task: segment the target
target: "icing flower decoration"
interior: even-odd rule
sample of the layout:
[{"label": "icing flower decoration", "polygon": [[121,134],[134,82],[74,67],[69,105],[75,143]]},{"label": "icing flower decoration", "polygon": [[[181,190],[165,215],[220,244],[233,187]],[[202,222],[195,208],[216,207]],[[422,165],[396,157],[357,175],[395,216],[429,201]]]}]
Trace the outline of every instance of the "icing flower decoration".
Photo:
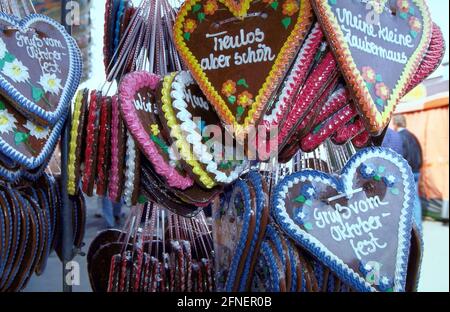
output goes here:
[{"label": "icing flower decoration", "polygon": [[385,292],[390,290],[392,287],[390,279],[387,277],[385,276],[380,279],[380,284],[379,286],[380,290]]},{"label": "icing flower decoration", "polygon": [[238,97],[238,104],[243,107],[245,107],[249,106],[253,104],[253,95],[247,91],[243,91]]},{"label": "icing flower decoration", "polygon": [[369,2],[372,8],[375,12],[375,13],[379,15],[382,14],[386,4],[387,0],[370,0]]},{"label": "icing flower decoration", "polygon": [[376,174],[376,172],[374,168],[369,165],[363,164],[362,163],[360,170],[361,175],[365,178],[368,179],[369,179],[373,178]]},{"label": "icing flower decoration", "polygon": [[6,55],[6,54],[8,51],[6,45],[2,39],[0,37],[0,60],[4,59]]},{"label": "icing flower decoration", "polygon": [[2,134],[6,134],[10,132],[13,132],[16,127],[17,119],[5,109],[6,110],[0,110],[0,133]]},{"label": "icing flower decoration", "polygon": [[236,84],[233,80],[229,80],[225,82],[222,87],[222,92],[225,96],[229,97],[235,94],[236,92]]},{"label": "icing flower decoration", "polygon": [[304,225],[308,219],[309,216],[306,210],[302,208],[296,208],[294,212],[294,220],[297,224],[302,225]]},{"label": "icing flower decoration", "polygon": [[161,133],[160,132],[158,125],[154,124],[150,126],[152,134],[155,136],[157,136]]},{"label": "icing flower decoration", "polygon": [[364,80],[369,83],[375,83],[376,81],[376,74],[375,70],[368,66],[366,66],[362,68],[362,75]]},{"label": "icing flower decoration", "polygon": [[397,6],[400,11],[404,13],[408,13],[410,8],[410,5],[408,0],[398,0],[397,2]]},{"label": "icing flower decoration", "polygon": [[29,130],[30,133],[29,134],[39,140],[41,140],[45,139],[49,136],[50,130],[49,132],[49,128],[45,128],[37,125],[31,122],[32,121],[27,121],[27,122],[24,126],[25,128]]},{"label": "icing flower decoration", "polygon": [[376,91],[376,95],[383,100],[387,100],[389,97],[390,90],[389,89],[384,83],[378,83],[375,85]]},{"label": "icing flower decoration", "polygon": [[43,88],[45,92],[48,92],[57,96],[62,88],[61,83],[61,79],[57,78],[55,74],[51,74],[45,73],[40,77],[40,81],[38,82]]},{"label": "icing flower decoration", "polygon": [[193,19],[186,19],[185,23],[184,24],[184,30],[186,33],[190,33],[194,32],[197,27],[197,22]]},{"label": "icing flower decoration", "polygon": [[385,184],[389,187],[393,187],[395,185],[396,181],[396,180],[395,176],[391,175],[390,175],[386,177],[384,177],[383,181],[384,179]]},{"label": "icing flower decoration", "polygon": [[28,68],[20,61],[16,59],[13,62],[7,63],[4,66],[2,73],[16,83],[19,83],[27,81],[30,79]]},{"label": "icing flower decoration", "polygon": [[283,11],[282,11],[284,15],[292,16],[293,15],[297,12],[298,12],[299,8],[298,4],[296,0],[287,0],[283,5]]},{"label": "icing flower decoration", "polygon": [[205,3],[204,8],[204,13],[208,15],[212,15],[216,12],[218,8],[218,4],[217,4],[216,0],[209,0]]},{"label": "icing flower decoration", "polygon": [[302,190],[301,192],[303,196],[308,199],[313,199],[316,193],[314,187],[311,185],[305,185]]},{"label": "icing flower decoration", "polygon": [[420,21],[417,17],[413,16],[412,15],[409,19],[409,26],[410,26],[412,31],[419,32],[421,31],[422,25]]}]

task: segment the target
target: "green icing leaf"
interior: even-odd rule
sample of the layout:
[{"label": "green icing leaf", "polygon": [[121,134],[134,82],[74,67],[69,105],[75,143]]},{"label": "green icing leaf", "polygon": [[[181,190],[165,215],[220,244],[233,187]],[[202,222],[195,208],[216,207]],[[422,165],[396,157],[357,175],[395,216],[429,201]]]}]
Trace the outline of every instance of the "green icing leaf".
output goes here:
[{"label": "green icing leaf", "polygon": [[238,86],[242,86],[246,88],[249,88],[249,86],[246,81],[246,79],[242,78],[244,79],[240,79],[237,83]]},{"label": "green icing leaf", "polygon": [[4,66],[6,62],[2,59],[0,61],[0,71],[3,70]]},{"label": "green icing leaf", "polygon": [[415,14],[415,10],[414,7],[410,7],[409,12],[412,16],[413,15]]},{"label": "green icing leaf", "polygon": [[311,200],[307,200],[305,203],[305,205],[310,206],[308,207],[312,207],[312,203],[313,204]]},{"label": "green icing leaf", "polygon": [[375,177],[374,175],[374,180],[378,182],[380,182],[382,180],[381,176],[377,175]]},{"label": "green icing leaf", "polygon": [[192,11],[195,13],[201,10],[202,6],[201,4],[197,4],[193,6]]},{"label": "green icing leaf", "polygon": [[270,6],[275,10],[277,10],[277,9],[279,5],[278,1],[273,1],[275,2],[272,2]]},{"label": "green icing leaf", "polygon": [[379,166],[381,167],[378,167],[378,172],[379,174],[383,174],[386,170],[387,169],[383,166]]},{"label": "green icing leaf", "polygon": [[376,77],[376,81],[378,82],[382,82],[383,80],[382,75],[381,74],[377,74]]},{"label": "green icing leaf", "polygon": [[305,196],[301,195],[293,200],[295,201],[293,202],[297,202],[302,204],[306,203],[307,200],[306,200]]},{"label": "green icing leaf", "polygon": [[244,114],[245,110],[245,108],[241,106],[238,106],[237,109],[237,117],[239,118]]},{"label": "green icing leaf", "polygon": [[156,143],[163,151],[164,153],[169,154],[169,149],[167,145],[159,138],[156,136],[152,135],[151,137],[152,141]]},{"label": "green icing leaf", "polygon": [[406,14],[408,13],[402,12],[399,14],[400,18],[405,19],[407,19],[408,15]]},{"label": "green icing leaf", "polygon": [[313,230],[313,227],[312,223],[306,223],[304,226],[306,230],[310,231]]},{"label": "green icing leaf", "polygon": [[8,52],[5,55],[4,59],[3,59],[4,61],[9,63],[13,62],[16,58],[16,57]]},{"label": "green icing leaf", "polygon": [[319,132],[321,129],[321,125],[319,125],[315,127],[313,131],[313,135],[314,134],[320,133]]},{"label": "green icing leaf", "polygon": [[416,38],[418,34],[416,31],[411,30],[410,33],[413,38]]},{"label": "green icing leaf", "polygon": [[366,86],[369,91],[371,91],[371,90],[373,86],[371,83],[367,82],[366,81]]},{"label": "green icing leaf", "polygon": [[45,93],[43,89],[36,87],[33,86],[32,89],[32,95],[33,99],[35,102],[39,102],[43,97]]},{"label": "green icing leaf", "polygon": [[199,13],[198,13],[197,17],[199,21],[199,22],[203,22],[204,21],[206,17],[205,13],[201,12]]},{"label": "green icing leaf", "polygon": [[138,203],[140,204],[144,204],[148,202],[148,200],[144,195],[140,195],[138,199]]},{"label": "green icing leaf", "polygon": [[293,20],[289,17],[285,17],[287,18],[284,18],[281,22],[285,29],[287,29],[290,25],[292,21]]},{"label": "green icing leaf", "polygon": [[228,99],[228,100],[231,104],[235,104],[237,100],[236,96],[230,96]]},{"label": "green icing leaf", "polygon": [[382,107],[383,105],[384,107],[384,100],[380,99],[382,98],[377,98],[376,103],[377,105]]},{"label": "green icing leaf", "polygon": [[183,36],[185,40],[189,41],[191,36],[191,34],[187,32],[186,33],[185,32]]},{"label": "green icing leaf", "polygon": [[4,102],[0,100],[0,110],[5,110],[6,109],[5,104]]},{"label": "green icing leaf", "polygon": [[330,0],[328,1],[330,5],[336,5],[337,1],[338,0]]},{"label": "green icing leaf", "polygon": [[397,195],[401,194],[400,193],[399,189],[395,188],[392,188],[391,191],[392,194],[397,196]]},{"label": "green icing leaf", "polygon": [[22,143],[27,142],[29,137],[29,134],[21,132],[16,132],[15,135],[15,144],[18,145]]}]

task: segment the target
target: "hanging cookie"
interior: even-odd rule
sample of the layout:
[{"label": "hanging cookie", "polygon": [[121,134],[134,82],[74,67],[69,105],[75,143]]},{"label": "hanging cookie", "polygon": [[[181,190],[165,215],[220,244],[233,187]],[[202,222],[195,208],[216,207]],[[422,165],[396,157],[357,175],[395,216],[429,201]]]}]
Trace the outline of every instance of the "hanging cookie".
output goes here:
[{"label": "hanging cookie", "polygon": [[127,126],[128,130],[133,136],[142,152],[145,157],[150,160],[157,173],[164,178],[169,186],[183,190],[192,186],[194,182],[177,164],[177,160],[172,148],[167,143],[161,132],[161,127],[157,115],[155,94],[160,78],[147,72],[135,72],[125,76],[121,81],[119,94],[121,114]]},{"label": "hanging cookie", "polygon": [[309,1],[288,0],[270,2],[243,0],[238,6],[234,0],[189,0],[184,3],[179,12],[174,27],[174,39],[178,50],[195,79],[225,124],[234,126],[240,140],[250,126],[256,126],[262,117],[274,93],[289,69],[290,64],[300,48],[307,33],[312,24],[312,11]]},{"label": "hanging cookie", "polygon": [[375,135],[381,133],[389,123],[396,106],[403,95],[411,79],[414,75],[430,43],[432,23],[426,3],[422,0],[392,1],[341,1],[313,0],[312,4],[324,31],[329,40],[355,103],[358,107],[368,131]]},{"label": "hanging cookie", "polygon": [[297,243],[313,255],[353,288],[359,291],[405,291],[406,271],[409,253],[414,193],[414,185],[412,173],[405,160],[392,151],[379,148],[368,148],[357,153],[347,164],[340,175],[336,177],[320,172],[312,170],[301,171],[289,176],[279,183],[274,193],[272,204],[272,210],[274,217],[283,230]]},{"label": "hanging cookie", "polygon": [[[241,159],[233,160],[240,155],[235,155],[234,141],[231,137],[232,144],[231,148],[227,145],[231,138],[225,138],[228,134],[222,126],[219,118],[188,71],[184,71],[166,76],[161,87],[161,97],[158,102],[159,111],[163,113],[160,119],[166,132],[170,134],[170,142],[177,147],[182,161],[186,168],[200,185],[208,189],[212,188],[218,184],[229,184],[236,180],[247,165],[242,152]],[[218,144],[213,146],[219,149],[212,152],[211,134]]]},{"label": "hanging cookie", "polygon": [[0,93],[10,101],[15,108],[35,123],[46,127],[55,125],[65,118],[69,110],[69,106],[80,82],[82,71],[81,54],[74,39],[68,35],[64,27],[46,16],[42,15],[32,14],[20,21],[15,17],[0,13],[0,79]]}]

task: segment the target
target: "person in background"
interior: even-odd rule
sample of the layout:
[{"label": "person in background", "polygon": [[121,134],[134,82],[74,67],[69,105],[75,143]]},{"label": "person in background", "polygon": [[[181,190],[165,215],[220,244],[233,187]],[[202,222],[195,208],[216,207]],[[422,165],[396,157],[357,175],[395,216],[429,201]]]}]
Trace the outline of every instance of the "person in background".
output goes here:
[{"label": "person in background", "polygon": [[402,139],[403,151],[403,156],[408,162],[412,170],[416,184],[416,199],[414,207],[414,218],[419,228],[422,229],[422,209],[420,200],[419,195],[419,185],[420,175],[421,169],[423,165],[423,155],[421,146],[416,136],[406,129],[407,125],[406,118],[402,115],[395,115],[393,120],[394,130],[398,132]]},{"label": "person in background", "polygon": [[121,214],[122,204],[120,203],[114,203],[110,200],[108,196],[106,196],[102,198],[102,211],[103,217],[105,220],[108,228],[114,228],[121,225]]},{"label": "person in background", "polygon": [[403,148],[403,141],[401,136],[397,131],[393,130],[390,125],[387,131],[384,140],[382,144],[382,147],[389,148],[393,150],[398,154],[403,156],[404,153]]}]

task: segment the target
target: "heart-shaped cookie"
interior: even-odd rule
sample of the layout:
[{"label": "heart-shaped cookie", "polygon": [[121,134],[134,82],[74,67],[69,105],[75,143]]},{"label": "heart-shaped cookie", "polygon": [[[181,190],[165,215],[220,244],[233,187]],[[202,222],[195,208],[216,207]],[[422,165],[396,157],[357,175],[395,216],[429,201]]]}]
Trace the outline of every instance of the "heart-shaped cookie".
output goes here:
[{"label": "heart-shaped cookie", "polygon": [[0,12],[0,93],[11,101],[15,108],[32,120],[43,126],[54,125],[60,121],[62,116],[67,114],[71,100],[75,93],[80,81],[82,72],[82,62],[80,52],[73,38],[65,31],[64,27],[46,16],[33,14],[20,21],[13,17]]},{"label": "heart-shaped cookie", "polygon": [[272,205],[272,213],[277,222],[288,235],[322,262],[344,282],[354,289],[361,291],[404,291],[405,287],[412,225],[412,212],[415,193],[414,188],[414,179],[408,163],[400,156],[389,149],[369,148],[359,152],[351,159],[338,177],[312,170],[307,170],[296,173],[284,179],[275,190]]},{"label": "heart-shaped cookie", "polygon": [[415,0],[395,1],[391,0],[371,1],[314,0],[312,3],[323,29],[329,40],[342,71],[343,75],[364,119],[367,130],[376,135],[383,131],[389,122],[397,104],[418,67],[430,42],[432,23],[429,12],[424,0]]},{"label": "heart-shaped cookie", "polygon": [[32,121],[26,119],[22,114],[18,112],[12,104],[0,95],[0,152],[13,161],[30,170],[37,168],[47,161],[54,150],[66,118],[61,118],[54,127],[44,127],[37,124]]},{"label": "heart-shaped cookie", "polygon": [[121,114],[130,133],[131,133],[142,152],[151,162],[154,167],[156,172],[164,178],[169,186],[180,189],[186,189],[192,186],[194,182],[185,172],[176,165],[176,158],[171,147],[165,141],[157,115],[156,104],[156,90],[160,81],[160,77],[150,73],[141,71],[128,74],[122,79],[119,90],[120,108]]},{"label": "heart-shaped cookie", "polygon": [[[247,164],[242,154],[240,159],[232,137],[225,138],[228,134],[223,127],[218,116],[206,99],[188,71],[182,71],[177,73],[173,73],[165,77],[161,89],[161,98],[157,101],[162,113],[160,120],[166,132],[171,134],[167,137],[171,144],[177,146],[184,167],[197,182],[201,186],[210,189],[216,185],[230,184],[237,179],[244,170]],[[216,149],[212,152],[213,141]],[[212,133],[214,137],[210,138]]]},{"label": "heart-shaped cookie", "polygon": [[189,0],[184,3],[177,17],[174,28],[174,39],[179,52],[203,91],[218,113],[223,122],[234,127],[239,139],[250,126],[258,124],[278,86],[286,74],[308,31],[312,24],[313,17],[309,1],[299,0],[254,1],[246,0],[238,2],[231,0]]}]

